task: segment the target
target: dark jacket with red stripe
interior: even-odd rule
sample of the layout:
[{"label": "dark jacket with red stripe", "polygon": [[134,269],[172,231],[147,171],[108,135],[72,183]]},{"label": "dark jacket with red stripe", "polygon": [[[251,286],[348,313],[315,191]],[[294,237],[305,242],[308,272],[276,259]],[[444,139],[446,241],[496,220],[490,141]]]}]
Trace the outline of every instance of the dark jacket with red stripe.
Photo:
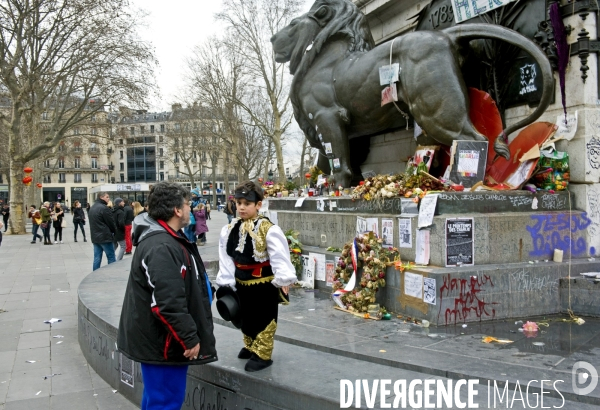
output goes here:
[{"label": "dark jacket with red stripe", "polygon": [[[127,357],[138,362],[160,364],[203,364],[217,360],[209,294],[211,290],[202,261],[196,246],[171,229],[166,223],[152,219],[147,213],[137,218],[133,235],[134,243],[137,247],[133,256],[130,274],[122,309],[118,333],[118,349]],[[183,355],[184,351],[193,347],[200,342],[200,352],[196,360],[186,359]]]}]

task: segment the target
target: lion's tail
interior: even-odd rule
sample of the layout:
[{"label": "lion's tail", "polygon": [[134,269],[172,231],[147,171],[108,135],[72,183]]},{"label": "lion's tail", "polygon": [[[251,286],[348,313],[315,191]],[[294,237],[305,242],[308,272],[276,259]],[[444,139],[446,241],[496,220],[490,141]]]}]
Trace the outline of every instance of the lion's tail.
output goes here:
[{"label": "lion's tail", "polygon": [[510,155],[504,138],[513,132],[532,123],[540,117],[545,111],[551,102],[553,90],[553,73],[548,59],[543,51],[533,42],[517,32],[502,26],[489,24],[465,24],[463,25],[458,25],[445,29],[444,32],[456,43],[478,39],[491,39],[504,41],[508,43],[524,50],[534,58],[540,67],[543,80],[543,85],[542,96],[539,104],[533,113],[524,119],[506,128],[500,136],[496,140],[494,147],[496,153],[508,159]]}]

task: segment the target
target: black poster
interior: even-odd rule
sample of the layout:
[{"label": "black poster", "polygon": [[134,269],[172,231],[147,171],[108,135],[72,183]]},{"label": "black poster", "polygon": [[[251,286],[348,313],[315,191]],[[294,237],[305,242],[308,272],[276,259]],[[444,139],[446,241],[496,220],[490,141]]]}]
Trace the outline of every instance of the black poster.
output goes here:
[{"label": "black poster", "polygon": [[462,218],[450,219],[446,219],[446,266],[457,266],[474,265],[474,222],[473,218]]}]

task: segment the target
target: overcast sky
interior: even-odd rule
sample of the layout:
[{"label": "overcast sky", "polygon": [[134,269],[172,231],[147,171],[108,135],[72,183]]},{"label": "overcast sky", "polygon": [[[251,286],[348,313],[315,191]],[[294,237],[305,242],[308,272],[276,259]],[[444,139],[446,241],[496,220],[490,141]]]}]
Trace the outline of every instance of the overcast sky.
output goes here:
[{"label": "overcast sky", "polygon": [[[152,43],[155,48],[156,56],[160,64],[156,73],[156,77],[161,93],[161,101],[149,101],[150,109],[154,111],[170,110],[171,105],[183,84],[183,71],[186,57],[190,55],[194,46],[200,44],[204,39],[217,34],[223,29],[220,23],[215,22],[214,15],[221,10],[222,0],[173,0],[169,1],[149,0],[132,0],[134,5],[147,11],[149,15],[146,19],[147,27],[143,28],[140,33],[143,39]],[[306,11],[314,0],[306,0]]]}]

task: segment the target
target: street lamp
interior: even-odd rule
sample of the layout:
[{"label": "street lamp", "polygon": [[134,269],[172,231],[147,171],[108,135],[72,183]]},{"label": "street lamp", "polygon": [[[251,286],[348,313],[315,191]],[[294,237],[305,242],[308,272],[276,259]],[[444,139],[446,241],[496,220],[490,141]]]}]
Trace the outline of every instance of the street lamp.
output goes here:
[{"label": "street lamp", "polygon": [[290,175],[288,175],[287,180],[288,182],[292,182],[292,176]]},{"label": "street lamp", "polygon": [[269,168],[268,175],[269,181],[272,181],[273,177],[273,175],[274,175],[272,170],[270,169]]}]

